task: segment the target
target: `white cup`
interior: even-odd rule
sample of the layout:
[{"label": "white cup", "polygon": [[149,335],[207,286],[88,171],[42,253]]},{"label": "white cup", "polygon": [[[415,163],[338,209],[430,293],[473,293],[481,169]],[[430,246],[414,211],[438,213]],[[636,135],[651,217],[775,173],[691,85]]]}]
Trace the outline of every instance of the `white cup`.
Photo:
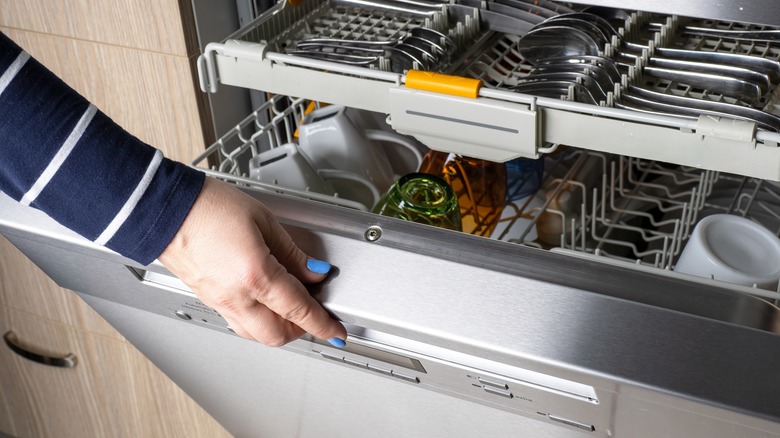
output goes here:
[{"label": "white cup", "polygon": [[298,131],[300,147],[311,160],[316,169],[338,169],[354,173],[366,177],[380,193],[384,193],[394,182],[396,178],[392,164],[386,153],[387,147],[376,143],[379,142],[406,149],[413,156],[412,160],[422,160],[422,156],[418,148],[408,139],[400,135],[375,129],[364,129],[356,125],[346,114],[346,108],[340,105],[330,105],[312,112],[305,117]]},{"label": "white cup", "polygon": [[319,174],[306,155],[300,152],[298,145],[294,143],[288,143],[263,152],[250,159],[249,170],[250,177],[264,183],[296,190],[317,192],[322,194],[333,195],[335,191]]},{"label": "white cup", "polygon": [[696,226],[676,264],[674,271],[714,279],[730,283],[748,286],[756,285],[760,288],[772,290],[776,289],[780,275],[780,239],[761,225],[749,219],[734,215],[716,214],[702,219]]},{"label": "white cup", "polygon": [[358,174],[338,169],[319,169],[318,174],[334,188],[334,196],[341,198],[348,199],[363,204],[369,212],[379,200],[381,195],[373,184],[372,184],[364,177]]},{"label": "white cup", "polygon": [[309,192],[314,192],[362,203],[369,211],[378,200],[381,195],[373,184],[361,175],[352,172],[336,169],[315,169],[310,160],[295,143],[288,143],[253,156],[249,163],[250,177],[266,184],[288,189]]},{"label": "white cup", "polygon": [[398,180],[401,176],[418,171],[422,162],[424,154],[427,152],[427,148],[418,142],[409,138],[396,133],[383,130],[368,129],[363,132],[366,138],[372,142],[374,146],[378,146],[382,148],[388,160],[392,172],[394,176],[393,181]]}]

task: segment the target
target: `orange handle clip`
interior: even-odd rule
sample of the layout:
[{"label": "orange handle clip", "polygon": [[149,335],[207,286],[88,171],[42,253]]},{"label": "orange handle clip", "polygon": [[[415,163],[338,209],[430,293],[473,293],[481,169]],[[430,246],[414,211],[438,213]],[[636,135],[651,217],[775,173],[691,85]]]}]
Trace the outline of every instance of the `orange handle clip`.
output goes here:
[{"label": "orange handle clip", "polygon": [[418,70],[409,70],[406,75],[405,85],[410,88],[439,93],[471,98],[476,98],[482,84],[481,80]]}]

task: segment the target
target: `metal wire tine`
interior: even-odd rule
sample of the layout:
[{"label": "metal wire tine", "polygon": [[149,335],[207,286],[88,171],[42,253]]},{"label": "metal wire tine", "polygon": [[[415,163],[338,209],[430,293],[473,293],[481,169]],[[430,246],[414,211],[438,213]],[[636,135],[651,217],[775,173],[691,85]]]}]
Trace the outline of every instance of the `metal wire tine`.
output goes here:
[{"label": "metal wire tine", "polygon": [[[413,53],[409,53],[401,44],[397,46],[391,47],[389,49],[391,53],[391,60],[400,60],[405,61],[405,63],[408,68],[402,68],[402,70],[406,70],[415,68],[416,66],[420,66],[417,68],[427,69],[427,63],[423,62],[419,57],[414,55]],[[393,62],[394,66],[397,62]]]},{"label": "metal wire tine", "polygon": [[343,54],[359,56],[366,54],[367,56],[376,55],[382,55],[385,51],[385,47],[382,46],[366,47],[358,45],[351,46],[346,44],[338,43],[324,43],[310,42],[308,43],[299,43],[296,47],[297,51],[319,51],[325,53]]},{"label": "metal wire tine", "polygon": [[315,46],[320,44],[337,45],[342,45],[351,47],[382,48],[400,43],[402,39],[382,40],[352,39],[329,38],[325,37],[314,37],[300,40],[296,45],[296,49],[305,46]]},{"label": "metal wire tine", "polygon": [[295,51],[289,53],[292,55],[306,57],[328,61],[333,61],[351,65],[369,65],[379,60],[380,56],[362,56],[328,52],[303,50]]},{"label": "metal wire tine", "polygon": [[[570,87],[576,85],[565,81],[538,81],[532,82],[521,83],[508,87],[511,91],[545,97],[556,98],[560,98],[567,95]],[[585,91],[583,94],[587,98],[583,102],[595,104],[595,100],[592,97],[589,92]],[[591,96],[589,101],[586,96]]]},{"label": "metal wire tine", "polygon": [[595,65],[603,69],[606,74],[615,82],[620,83],[622,76],[615,63],[612,59],[607,58],[596,55],[582,55],[578,56],[557,57],[544,59],[537,64],[543,66],[553,65],[570,64],[589,66]]},{"label": "metal wire tine", "polygon": [[[769,43],[773,43],[780,42],[780,29],[723,29],[715,27],[706,27],[686,25],[679,28],[682,34],[693,35],[697,36],[721,38]],[[660,22],[651,22],[646,24],[652,29],[659,29],[665,24]]]},{"label": "metal wire tine", "polygon": [[440,9],[444,5],[448,3],[447,1],[423,0],[381,0],[386,1],[390,3],[397,3],[410,5],[423,7],[428,8],[436,8]]},{"label": "metal wire tine", "polygon": [[556,81],[567,82],[581,85],[588,90],[594,101],[606,100],[608,91],[604,89],[602,85],[590,75],[578,72],[560,71],[556,72],[551,72],[537,73],[529,76],[519,81],[518,84],[549,81]]},{"label": "metal wire tine", "polygon": [[421,65],[426,69],[432,69],[437,62],[438,64],[438,57],[429,52],[422,48],[413,45],[407,44],[405,42],[396,46],[397,49],[405,51],[410,54],[417,57],[422,60]]},{"label": "metal wire tine", "polygon": [[727,39],[742,40],[772,44],[776,44],[780,43],[780,30],[774,29],[755,30],[745,31],[729,29],[717,29],[687,26],[682,29],[683,34],[688,34],[700,36],[709,36],[723,38]]},{"label": "metal wire tine", "polygon": [[498,3],[515,8],[524,10],[528,12],[539,16],[543,18],[549,18],[564,12],[566,11],[556,11],[536,2],[527,2],[519,0],[494,0]]},{"label": "metal wire tine", "polygon": [[408,53],[401,50],[397,50],[396,48],[390,48],[390,58],[392,71],[399,73],[402,73],[408,70],[421,67],[420,61]]},{"label": "metal wire tine", "polygon": [[409,33],[412,36],[420,37],[429,41],[438,41],[439,44],[443,45],[445,51],[455,49],[456,46],[454,41],[450,37],[443,33],[431,28],[423,27],[415,27],[410,30]]},{"label": "metal wire tine", "polygon": [[529,72],[528,77],[531,78],[538,74],[561,73],[565,72],[570,73],[578,73],[592,78],[600,90],[600,95],[603,94],[605,100],[607,93],[614,89],[615,82],[605,70],[597,65],[589,64],[585,64],[565,63],[566,64],[543,65],[538,65]]},{"label": "metal wire tine", "polygon": [[432,41],[418,36],[410,35],[402,39],[404,44],[406,44],[414,46],[424,50],[426,49],[430,49],[430,56],[437,57],[442,55],[447,56],[448,54],[444,47],[437,43]]},{"label": "metal wire tine", "polygon": [[576,12],[574,10],[562,4],[557,3],[553,1],[545,0],[517,0],[517,1],[528,4],[533,5],[550,10],[558,14],[563,14],[567,13]]},{"label": "metal wire tine", "polygon": [[622,93],[620,101],[616,103],[616,107],[624,107],[642,111],[643,109],[656,113],[663,113],[690,118],[698,118],[701,114],[738,119],[756,123],[760,128],[775,132],[780,132],[780,118],[776,115],[744,106],[729,103],[698,99],[662,93],[630,85],[627,91]]},{"label": "metal wire tine", "polygon": [[370,10],[390,11],[408,15],[428,17],[433,15],[441,11],[442,5],[427,4],[423,6],[416,4],[409,3],[405,1],[381,0],[330,0],[332,5],[350,8],[356,8]]}]

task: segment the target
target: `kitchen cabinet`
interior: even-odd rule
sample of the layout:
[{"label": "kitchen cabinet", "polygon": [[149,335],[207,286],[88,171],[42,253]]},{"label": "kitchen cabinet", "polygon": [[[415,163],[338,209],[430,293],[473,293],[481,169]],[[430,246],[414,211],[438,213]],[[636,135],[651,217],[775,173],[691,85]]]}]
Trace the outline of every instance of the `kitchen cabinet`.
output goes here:
[{"label": "kitchen cabinet", "polygon": [[76,364],[71,369],[43,364],[21,357],[5,345],[0,350],[2,397],[3,407],[0,411],[0,431],[19,437],[138,436],[196,436],[213,437],[228,436],[225,431],[128,343],[115,340],[17,310],[5,307],[2,311],[1,329],[4,334],[13,333],[17,345],[25,350],[53,357],[72,357]]},{"label": "kitchen cabinet", "polygon": [[[21,346],[54,355],[72,353],[79,359],[76,368],[64,369],[43,365],[20,357],[0,341],[0,435],[24,436],[228,436],[224,429],[73,292],[59,287],[5,239],[0,237],[0,335],[13,330]],[[206,96],[196,90],[193,68],[197,54],[189,1],[111,3],[98,1],[72,2],[52,0],[14,1],[0,0],[0,30],[136,137],[159,148],[170,158],[187,161],[212,140],[214,134],[202,129]]]},{"label": "kitchen cabinet", "polygon": [[74,436],[195,436],[212,437],[229,436],[219,424],[215,421],[74,293],[59,287],[4,238],[0,242],[0,335],[13,331],[20,346],[31,351],[60,357],[70,353],[77,357],[77,365],[71,369],[43,365],[21,357],[10,350],[4,341],[0,347],[0,432],[19,437]]}]

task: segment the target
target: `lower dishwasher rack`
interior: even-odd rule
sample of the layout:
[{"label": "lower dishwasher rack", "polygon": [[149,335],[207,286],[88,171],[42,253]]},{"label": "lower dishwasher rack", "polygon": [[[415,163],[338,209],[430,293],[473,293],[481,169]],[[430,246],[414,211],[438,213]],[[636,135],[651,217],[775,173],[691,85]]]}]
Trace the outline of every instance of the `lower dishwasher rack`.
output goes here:
[{"label": "lower dishwasher rack", "polygon": [[[675,49],[744,55],[776,64],[780,51],[773,43],[745,45],[723,38],[688,37],[685,30],[691,21],[680,17],[633,13],[614,39],[598,52],[608,57],[620,51],[617,41],[636,37],[647,47],[598,104],[580,102],[574,84],[565,95],[554,98],[512,91],[518,80],[526,77],[532,66],[519,55],[516,44],[532,24],[522,25],[515,34],[492,30],[485,10],[455,2],[421,17],[363,8],[343,8],[341,3],[311,0],[294,7],[288,1],[279,4],[221,43],[209,43],[197,64],[203,91],[216,92],[220,84],[327,102],[389,115],[389,123],[400,133],[412,135],[431,148],[494,161],[507,161],[517,157],[539,157],[560,144],[589,150],[779,181],[780,173],[779,125],[774,125],[777,88],[774,84],[761,98],[759,111],[771,119],[770,127],[737,116],[704,114],[686,117],[628,107],[629,91],[639,89],[675,97],[730,105],[735,103],[717,91],[653,78],[644,73],[658,49]],[[446,35],[458,50],[435,65],[401,65],[390,57],[366,66],[298,56],[295,49],[302,40],[324,36],[389,40],[418,28],[431,29]],[[469,84],[467,92],[450,84],[465,80]],[[447,76],[418,72],[415,68],[432,70]],[[714,22],[707,25],[728,27],[734,23]]]},{"label": "lower dishwasher rack", "polygon": [[[644,271],[654,275],[675,277],[756,297],[776,305],[780,302],[780,291],[736,285],[674,272],[675,263],[698,221],[706,216],[725,213],[745,217],[759,223],[776,235],[780,234],[780,184],[756,178],[574,148],[562,147],[544,157],[544,177],[537,191],[518,200],[508,201],[490,238],[618,266],[630,271]],[[193,165],[213,176],[245,187],[339,206],[344,208],[365,211],[373,208],[342,197],[292,189],[250,178],[248,162],[260,153],[296,140],[298,127],[307,113],[317,106],[316,101],[269,94],[267,101],[194,159]],[[355,110],[352,117],[377,120],[376,114]],[[386,124],[383,129],[393,130]]]}]

